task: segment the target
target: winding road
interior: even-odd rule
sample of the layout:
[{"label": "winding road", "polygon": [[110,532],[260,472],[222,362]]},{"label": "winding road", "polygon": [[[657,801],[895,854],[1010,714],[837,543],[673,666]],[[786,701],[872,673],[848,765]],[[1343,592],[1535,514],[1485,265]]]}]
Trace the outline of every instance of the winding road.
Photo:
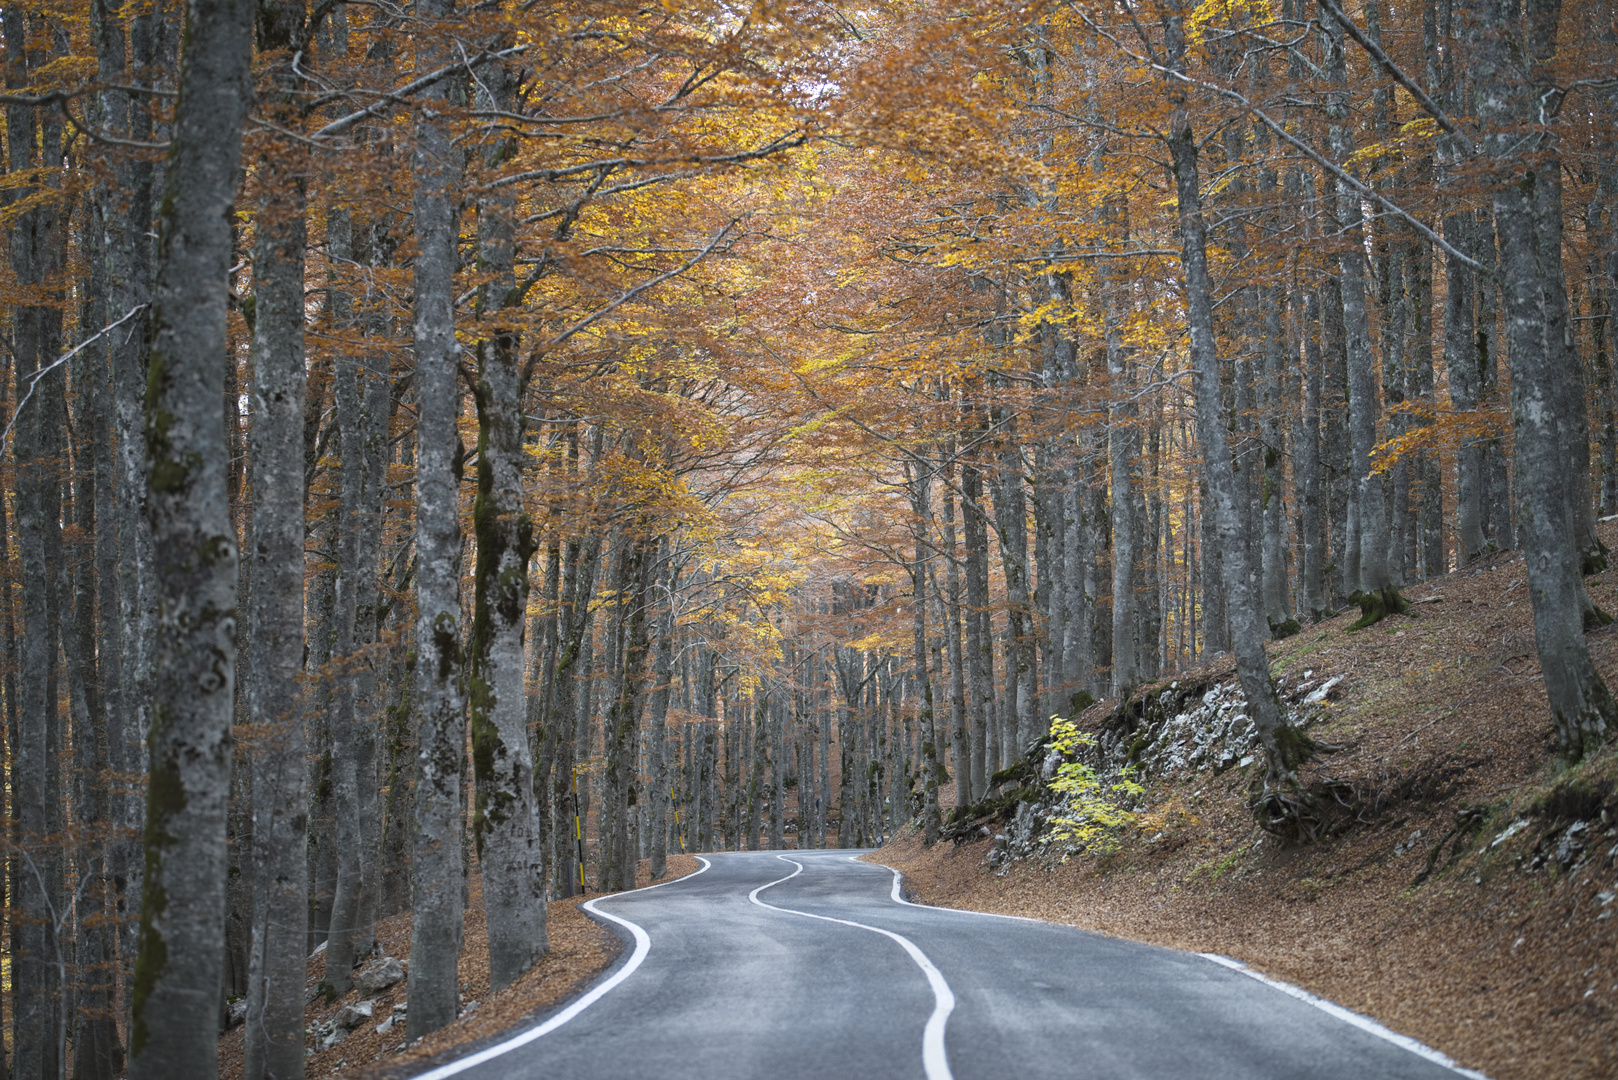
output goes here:
[{"label": "winding road", "polygon": [[901,898],[897,874],[844,850],[710,854],[698,873],[646,889],[600,897],[585,906],[625,938],[626,954],[590,991],[546,1019],[477,1052],[418,1074],[417,1080],[828,1080],[970,1080],[1224,1078],[1235,1080],[1423,1080],[1480,1074],[1458,1070],[1445,1057],[1336,1006],[1248,972],[1232,961],[1114,939],[1055,924],[910,904]]}]

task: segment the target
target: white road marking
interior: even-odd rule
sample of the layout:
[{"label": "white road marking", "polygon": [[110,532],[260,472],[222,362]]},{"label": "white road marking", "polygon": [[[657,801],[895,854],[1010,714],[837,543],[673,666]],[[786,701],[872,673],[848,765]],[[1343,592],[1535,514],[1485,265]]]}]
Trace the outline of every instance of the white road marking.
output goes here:
[{"label": "white road marking", "polygon": [[849,856],[849,861],[856,861],[889,870],[893,875],[891,897],[896,903],[925,909],[930,911],[949,912],[1044,924],[1045,920],[997,913],[984,912],[967,909],[946,908],[930,905],[916,904],[903,898],[901,888],[901,872],[885,864],[865,862],[862,856]]},{"label": "white road marking", "polygon": [[793,873],[754,889],[749,895],[749,901],[763,908],[867,930],[887,937],[899,944],[924,973],[935,997],[935,1007],[924,1028],[923,1041],[923,1066],[928,1080],[953,1080],[947,1057],[944,1036],[948,1018],[956,1003],[954,994],[942,974],[916,945],[903,936],[888,930],[865,924],[776,906],[760,900],[759,895],[764,890],[783,883],[803,872],[804,865],[781,854],[776,857],[797,867]]},{"label": "white road marking", "polygon": [[1406,1036],[1399,1034],[1368,1018],[1290,984],[1273,979],[1255,971],[1242,962],[1219,954],[1199,953],[1202,957],[1224,967],[1241,973],[1319,1009],[1336,1018],[1393,1044],[1409,1052],[1474,1080],[1490,1080],[1484,1073],[1462,1067],[1447,1055]]},{"label": "white road marking", "polygon": [[500,1043],[417,1076],[413,1080],[443,1080],[534,1041],[567,1023],[625,980],[641,965],[650,949],[650,939],[643,928],[628,920],[601,910],[595,906],[602,899],[614,898],[690,880],[709,869],[712,865],[706,858],[696,856],[702,867],[694,873],[639,889],[599,897],[580,905],[593,913],[629,929],[635,941],[635,947],[628,961],[609,978],[596,986],[568,1007],[540,1024]]}]

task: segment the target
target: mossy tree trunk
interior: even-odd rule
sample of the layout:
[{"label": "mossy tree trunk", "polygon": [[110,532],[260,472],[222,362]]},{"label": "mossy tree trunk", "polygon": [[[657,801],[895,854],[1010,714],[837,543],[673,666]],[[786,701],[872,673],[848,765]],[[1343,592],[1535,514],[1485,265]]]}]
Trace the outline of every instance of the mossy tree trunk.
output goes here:
[{"label": "mossy tree trunk", "polygon": [[198,0],[187,7],[185,53],[161,211],[147,386],[146,446],[158,609],[145,832],[146,875],[132,1009],[129,1076],[134,1080],[216,1076],[226,890],[226,810],[231,762],[238,555],[229,509],[230,455],[221,404],[228,352],[226,331],[233,202],[237,186],[242,129],[252,90],[250,76],[254,7],[244,0]]},{"label": "mossy tree trunk", "polygon": [[[417,758],[414,843],[412,854],[412,930],[406,1037],[413,1040],[455,1020],[458,1009],[457,967],[463,932],[461,776],[465,742],[465,704],[461,687],[463,664],[460,591],[461,541],[457,494],[462,464],[456,427],[458,406],[453,277],[456,266],[456,215],[462,151],[452,143],[448,122],[442,115],[451,87],[440,81],[422,92],[412,163],[416,184],[412,207],[419,251],[414,264],[414,318],[415,386],[418,414],[416,443],[417,655]],[[424,22],[419,61],[426,69],[453,59],[453,45],[438,25],[454,12],[453,0],[420,0],[415,12]]]},{"label": "mossy tree trunk", "polygon": [[930,491],[933,480],[931,466],[918,460],[911,469],[910,495],[914,520],[914,555],[911,565],[913,622],[912,661],[918,704],[916,721],[920,728],[921,748],[919,766],[921,770],[924,796],[922,819],[924,843],[929,846],[937,841],[941,822],[939,787],[941,776],[945,775],[938,741],[933,684],[927,657],[927,589],[931,559],[930,524],[931,520]]},{"label": "mossy tree trunk", "polygon": [[[516,331],[502,324],[516,305],[514,270],[514,198],[510,187],[484,193],[478,203],[479,261],[489,279],[482,288],[478,308],[482,334],[477,345],[478,377],[475,392],[478,419],[477,486],[473,512],[476,546],[473,619],[468,658],[468,682],[476,797],[474,828],[482,870],[491,989],[503,988],[548,951],[544,862],[536,817],[533,766],[524,695],[526,614],[530,588],[528,569],[534,550],[533,525],[523,502],[524,381]],[[479,79],[481,106],[510,110],[517,76],[502,65],[493,65]],[[485,167],[495,168],[516,148],[507,138],[483,147]]]}]

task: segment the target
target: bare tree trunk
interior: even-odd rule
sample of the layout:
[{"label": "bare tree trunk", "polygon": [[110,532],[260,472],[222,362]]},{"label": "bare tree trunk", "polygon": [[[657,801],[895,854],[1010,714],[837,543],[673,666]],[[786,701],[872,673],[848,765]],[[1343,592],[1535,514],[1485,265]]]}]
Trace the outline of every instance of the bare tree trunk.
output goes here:
[{"label": "bare tree trunk", "polygon": [[[1473,0],[1475,37],[1470,70],[1496,180],[1493,195],[1512,379],[1511,395],[1515,433],[1518,516],[1534,611],[1538,654],[1561,753],[1573,761],[1599,748],[1618,719],[1618,706],[1592,662],[1584,636],[1586,603],[1570,503],[1566,430],[1575,423],[1564,397],[1563,352],[1547,339],[1545,292],[1557,283],[1545,280],[1535,218],[1536,190],[1543,170],[1560,168],[1556,157],[1526,161],[1520,155],[1520,126],[1537,118],[1538,98],[1522,62],[1524,51],[1512,0]],[[1530,13],[1555,20],[1556,2],[1552,0]]]},{"label": "bare tree trunk", "polygon": [[[150,620],[144,618],[150,599],[150,538],[144,512],[144,462],[141,447],[144,343],[151,270],[148,214],[151,203],[151,164],[120,154],[114,159],[108,191],[129,199],[127,212],[113,212],[110,197],[103,205],[104,251],[107,275],[107,309],[115,319],[132,312],[126,331],[112,337],[105,352],[110,370],[108,426],[96,450],[107,457],[100,469],[97,546],[101,595],[100,648],[107,715],[107,749],[111,778],[108,874],[113,892],[110,908],[118,938],[120,996],[127,1009],[137,936],[142,855],[139,843],[144,778],[140,762],[141,743],[146,727]],[[131,66],[125,48],[125,27],[112,7],[102,2],[93,7],[99,76],[108,85],[129,81]],[[102,95],[101,124],[111,135],[146,140],[151,124],[149,114],[124,92],[113,90]],[[150,60],[152,15],[133,15],[127,28],[138,82]]]},{"label": "bare tree trunk", "polygon": [[[464,661],[461,639],[460,566],[461,550],[457,493],[461,467],[456,426],[458,403],[453,300],[457,234],[455,207],[461,172],[460,155],[441,113],[449,88],[441,81],[419,95],[426,106],[417,124],[412,166],[417,185],[412,204],[419,251],[414,265],[416,394],[418,407],[416,500],[418,761],[412,872],[412,927],[407,1036],[411,1041],[456,1019],[458,1008],[457,963],[462,942],[461,783],[465,722],[460,677]],[[420,0],[416,15],[426,21],[421,38],[424,68],[449,59],[452,51],[436,25],[453,13],[453,0]]]},{"label": "bare tree trunk", "polygon": [[[1368,598],[1361,604],[1367,620],[1374,620],[1380,611],[1402,609],[1387,563],[1386,500],[1382,478],[1371,472],[1371,455],[1377,443],[1377,396],[1366,299],[1367,288],[1360,194],[1346,185],[1336,185],[1336,223],[1342,234],[1342,245],[1335,258],[1340,284],[1347,359],[1350,457],[1349,479],[1357,497],[1358,578],[1347,584]],[[1346,161],[1353,152],[1353,133],[1348,125],[1346,60],[1342,27],[1329,17],[1321,19],[1326,74],[1337,86],[1329,95],[1327,107],[1332,154],[1339,161]]]},{"label": "bare tree trunk", "polygon": [[[479,425],[476,498],[473,514],[477,546],[473,619],[468,661],[471,730],[476,782],[475,833],[483,876],[483,900],[487,922],[491,991],[506,986],[548,951],[545,880],[540,837],[536,834],[533,765],[524,698],[524,634],[529,592],[528,566],[535,548],[532,523],[523,504],[524,386],[515,332],[498,328],[478,342],[478,380],[475,392]],[[498,319],[514,289],[514,197],[510,188],[498,188],[479,199],[480,263],[491,278],[482,288],[478,314]],[[481,73],[482,107],[508,110],[514,98],[515,74],[498,64]],[[487,163],[495,163],[513,150],[505,139],[485,149]]]},{"label": "bare tree trunk", "polygon": [[[57,583],[61,568],[61,486],[56,471],[65,419],[66,371],[45,369],[60,352],[63,317],[55,305],[18,304],[10,313],[16,408],[12,416],[16,527],[21,593],[21,646],[17,673],[18,721],[11,765],[13,908],[18,914],[11,927],[13,1052],[11,1063],[16,1080],[58,1080],[65,1035],[62,1012],[68,990],[61,980],[63,909],[60,770],[56,751],[61,740],[58,696],[60,612]],[[65,240],[61,194],[26,183],[7,192],[7,202],[32,197],[39,201],[18,213],[8,229],[9,256],[16,283],[32,290],[50,286],[61,265]],[[7,165],[12,173],[23,174],[61,156],[61,121],[16,104],[7,109]],[[29,87],[31,72],[52,58],[27,47],[33,20],[24,8],[10,7],[0,10],[6,41],[6,85],[16,90]],[[47,26],[40,37],[56,37]]]},{"label": "bare tree trunk", "polygon": [[237,183],[242,128],[251,93],[252,5],[238,0],[199,0],[187,9],[185,52],[161,219],[147,398],[148,511],[152,523],[159,615],[149,755],[145,892],[133,1000],[129,1074],[131,1079],[215,1076],[217,1069],[216,1037],[222,968],[227,854],[225,840],[236,653],[235,638],[238,557],[228,497],[229,449],[222,414],[231,211]]},{"label": "bare tree trunk", "polygon": [[1320,344],[1320,308],[1318,291],[1310,290],[1303,294],[1303,398],[1299,436],[1294,443],[1296,455],[1294,473],[1297,482],[1302,554],[1300,580],[1301,610],[1318,622],[1331,609],[1327,585],[1327,546],[1322,501],[1321,450],[1321,401],[1323,381],[1323,356]]},{"label": "bare tree trunk", "polygon": [[[120,647],[114,452],[111,427],[109,347],[104,344],[84,352],[75,364],[74,381],[78,385],[80,446],[75,452],[75,471],[82,474],[75,497],[82,547],[75,613],[81,658],[92,658],[86,687],[92,720],[88,747],[75,734],[75,750],[92,772],[80,772],[79,806],[91,809],[92,835],[83,849],[81,872],[90,876],[79,924],[80,1002],[74,1066],[77,1080],[108,1080],[123,1069],[123,1055],[118,1028],[117,888],[113,871],[121,843],[111,801],[114,743],[122,743],[125,712]],[[107,322],[108,271],[106,216],[110,202],[104,190],[88,202],[93,259],[85,329],[92,334]]]},{"label": "bare tree trunk", "polygon": [[[973,717],[969,709],[962,639],[961,586],[956,530],[955,495],[949,461],[953,458],[953,446],[943,468],[943,502],[942,543],[945,564],[946,594],[941,600],[942,617],[951,678],[951,703],[953,758],[956,788],[956,805],[963,810],[975,800],[981,779],[981,752],[974,753],[973,731],[980,725],[980,719]],[[800,801],[804,789],[800,780]],[[933,589],[937,593],[936,574]]]},{"label": "bare tree trunk", "polygon": [[[1288,594],[1287,539],[1287,516],[1285,510],[1285,402],[1283,395],[1284,371],[1287,359],[1287,291],[1282,285],[1263,287],[1259,293],[1265,316],[1262,425],[1263,456],[1262,491],[1260,497],[1262,516],[1262,599],[1267,622],[1274,637],[1286,636],[1287,624],[1292,618],[1292,605]],[[1268,192],[1273,198],[1275,185],[1271,184]]]},{"label": "bare tree trunk", "polygon": [[1003,760],[1013,760],[1035,739],[1043,734],[1037,716],[1039,705],[1027,530],[1023,456],[1011,416],[998,417],[998,472],[994,506],[1007,598],[1007,631],[1006,646],[1009,702],[1002,746]]},{"label": "bare tree trunk", "polygon": [[[675,600],[679,583],[679,571],[670,542],[665,538],[660,545],[660,594],[657,619],[657,638],[649,722],[649,735],[653,749],[651,776],[652,789],[649,794],[651,801],[649,872],[652,880],[660,880],[666,873],[666,857],[670,849],[668,821],[672,801],[670,759],[671,750],[667,721],[674,677],[675,641]],[[800,812],[800,837],[803,828]]]},{"label": "bare tree trunk", "polygon": [[914,557],[912,564],[913,648],[914,677],[918,683],[919,711],[916,719],[922,742],[920,759],[924,796],[922,819],[924,843],[929,846],[937,841],[941,824],[938,789],[943,770],[938,745],[933,686],[927,662],[927,582],[931,553],[928,537],[931,519],[930,490],[932,479],[930,468],[917,464],[911,484],[912,510],[915,518]]},{"label": "bare tree trunk", "polygon": [[1113,553],[1112,576],[1112,695],[1121,698],[1133,690],[1140,676],[1136,652],[1136,603],[1135,578],[1139,525],[1134,511],[1141,440],[1134,401],[1131,356],[1122,343],[1123,306],[1116,295],[1123,283],[1111,282],[1104,302],[1104,332],[1110,396],[1109,452]]},{"label": "bare tree trunk", "polygon": [[971,704],[969,708],[974,802],[984,796],[989,776],[999,768],[997,742],[991,734],[994,722],[993,641],[987,630],[989,597],[987,521],[982,508],[982,474],[970,456],[962,460],[962,519],[966,600],[965,651]]},{"label": "bare tree trunk", "polygon": [[[303,707],[305,495],[303,440],[306,382],[304,337],[305,177],[288,168],[284,148],[270,143],[259,155],[260,187],[254,250],[253,397],[251,440],[252,546],[247,554],[253,583],[249,612],[247,716],[260,733],[250,751],[253,814],[252,937],[245,1036],[246,1080],[288,1080],[302,1076],[304,1065],[304,1006],[308,911],[308,810],[306,748]],[[287,50],[298,44],[305,27],[302,3],[260,6],[260,49]],[[276,67],[271,113],[293,125],[290,62]]]},{"label": "bare tree trunk", "polygon": [[[1308,752],[1309,742],[1287,723],[1282,714],[1264,651],[1264,629],[1257,599],[1252,593],[1230,453],[1221,410],[1218,355],[1212,316],[1212,288],[1207,265],[1205,230],[1200,198],[1197,146],[1183,102],[1185,91],[1171,84],[1172,113],[1168,143],[1174,165],[1196,412],[1214,524],[1221,556],[1221,570],[1240,682],[1267,758],[1265,786],[1255,809],[1266,826],[1274,828],[1291,816],[1287,796],[1297,786],[1296,769]],[[1184,71],[1184,7],[1173,8],[1165,24],[1171,70]]]}]

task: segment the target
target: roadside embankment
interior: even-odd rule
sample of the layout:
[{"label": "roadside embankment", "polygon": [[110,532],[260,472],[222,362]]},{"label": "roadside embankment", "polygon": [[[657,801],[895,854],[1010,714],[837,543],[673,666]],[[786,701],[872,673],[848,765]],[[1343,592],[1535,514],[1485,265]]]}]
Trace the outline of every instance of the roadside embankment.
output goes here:
[{"label": "roadside embankment", "polygon": [[[374,985],[389,978],[379,970],[368,987],[359,986],[330,1003],[316,993],[323,969],[321,953],[311,957],[308,966],[309,1005],[306,1010],[306,1028],[310,1033],[306,1076],[321,1077],[335,1074],[378,1077],[402,1075],[452,1050],[489,1040],[581,992],[614,962],[620,943],[611,930],[590,918],[579,906],[597,894],[553,901],[548,904],[549,953],[525,974],[497,994],[489,994],[487,932],[481,904],[481,881],[474,875],[464,926],[464,938],[459,964],[461,1015],[457,1021],[407,1046],[404,1039],[408,976],[381,988]],[[380,921],[378,939],[382,956],[407,962],[410,951],[410,916],[408,912]],[[243,1028],[239,1023],[220,1039],[220,1080],[239,1080],[243,1071]],[[699,870],[695,857],[669,854],[664,882]],[[637,872],[637,888],[652,884],[644,859]],[[383,964],[374,960],[359,971],[361,976]]]},{"label": "roadside embankment", "polygon": [[[868,858],[898,869],[918,902],[1037,917],[1180,949],[1223,954],[1378,1020],[1500,1080],[1603,1080],[1618,1075],[1618,757],[1613,745],[1570,769],[1554,758],[1521,559],[1505,552],[1478,566],[1410,590],[1411,612],[1351,633],[1352,612],[1271,644],[1273,669],[1298,707],[1323,686],[1325,707],[1300,712],[1322,750],[1304,780],[1329,806],[1312,841],[1278,837],[1258,828],[1248,807],[1262,762],[1250,757],[1241,697],[1226,662],[1149,687],[1125,702],[1101,702],[1078,719],[1102,770],[1125,761],[1145,790],[1113,848],[1076,851],[1052,834],[1048,817],[1060,812],[1047,786],[1052,758],[1035,751],[1002,787],[1025,786],[1015,799],[990,799],[957,816],[950,839],[926,849],[911,830]],[[1618,686],[1618,625],[1590,633],[1591,648],[1609,686]],[[1596,602],[1613,610],[1618,571],[1586,580]]]}]

